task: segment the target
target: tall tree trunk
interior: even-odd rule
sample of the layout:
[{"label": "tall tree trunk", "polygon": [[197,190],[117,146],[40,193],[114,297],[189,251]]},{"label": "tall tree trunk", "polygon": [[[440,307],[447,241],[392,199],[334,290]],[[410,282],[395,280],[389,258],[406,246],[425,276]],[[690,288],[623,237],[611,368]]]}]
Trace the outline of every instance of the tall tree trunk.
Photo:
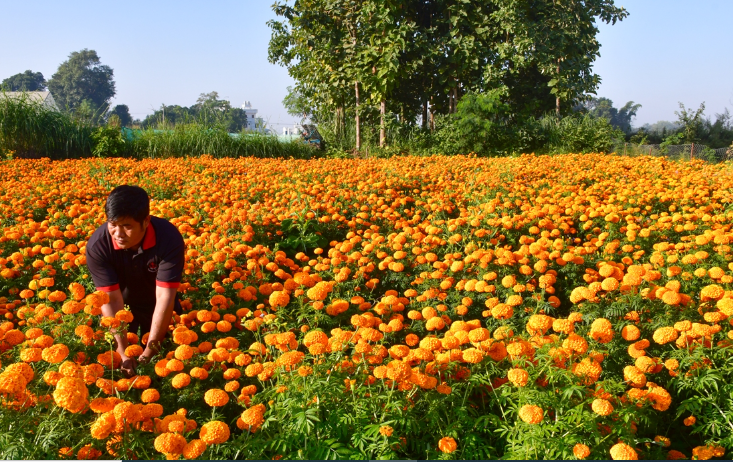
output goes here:
[{"label": "tall tree trunk", "polygon": [[[556,114],[559,118],[560,114],[560,100],[559,93],[556,99]],[[559,82],[560,74],[560,58],[558,58],[557,69],[557,76]]]},{"label": "tall tree trunk", "polygon": [[360,150],[361,146],[360,120],[359,115],[359,83],[357,80],[355,83],[355,92],[356,108],[355,113],[356,135],[356,149],[357,153]]},{"label": "tall tree trunk", "polygon": [[385,143],[385,119],[386,103],[383,98],[380,104],[380,143],[380,147],[384,147]]},{"label": "tall tree trunk", "polygon": [[428,105],[427,100],[423,100],[422,119],[422,128],[423,130],[427,129],[428,117]]}]

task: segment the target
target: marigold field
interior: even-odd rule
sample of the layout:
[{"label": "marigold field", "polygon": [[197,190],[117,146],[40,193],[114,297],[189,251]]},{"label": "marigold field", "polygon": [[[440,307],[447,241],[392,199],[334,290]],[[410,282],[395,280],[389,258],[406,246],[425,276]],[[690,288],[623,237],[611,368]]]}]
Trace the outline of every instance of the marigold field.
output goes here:
[{"label": "marigold field", "polygon": [[[0,429],[0,457],[18,459],[134,458],[145,459],[221,458],[570,459],[704,459],[729,457],[733,446],[733,204],[733,171],[730,165],[596,154],[485,159],[468,156],[367,159],[276,160],[195,158],[163,160],[0,161]],[[131,321],[129,310],[107,319],[99,316],[107,294],[95,290],[85,264],[85,240],[105,221],[105,196],[118,184],[139,184],[152,196],[151,213],[175,223],[187,242],[186,264],[181,293],[183,312],[175,314],[163,352],[129,379],[122,377],[109,331]],[[127,355],[140,355],[144,341],[130,332]]]}]

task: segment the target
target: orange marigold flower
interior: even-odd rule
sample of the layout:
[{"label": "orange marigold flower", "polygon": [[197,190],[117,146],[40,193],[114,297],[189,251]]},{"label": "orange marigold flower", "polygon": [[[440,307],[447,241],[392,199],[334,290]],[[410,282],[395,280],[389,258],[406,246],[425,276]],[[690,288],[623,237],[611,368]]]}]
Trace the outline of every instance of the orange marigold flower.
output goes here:
[{"label": "orange marigold flower", "polygon": [[194,439],[189,442],[185,445],[183,449],[182,454],[186,459],[198,459],[201,455],[205,451],[207,447],[206,443],[199,439]]},{"label": "orange marigold flower", "polygon": [[48,362],[53,364],[58,363],[64,360],[68,357],[69,353],[69,348],[64,344],[56,344],[42,350],[42,357],[44,361]]},{"label": "orange marigold flower", "polygon": [[529,378],[529,374],[526,370],[519,368],[513,368],[508,371],[507,377],[511,383],[518,387],[522,387],[526,386]]},{"label": "orange marigold flower", "polygon": [[596,318],[591,325],[590,333],[590,337],[597,341],[601,343],[607,343],[611,341],[614,334],[611,322],[604,318]]},{"label": "orange marigold flower", "polygon": [[229,426],[225,423],[220,421],[210,421],[202,426],[199,435],[201,440],[208,445],[218,444],[226,442],[229,438],[230,434]]},{"label": "orange marigold flower", "polygon": [[209,406],[216,407],[220,407],[226,405],[229,401],[229,395],[224,390],[218,389],[210,389],[205,392],[204,396],[204,400]]},{"label": "orange marigold flower", "polygon": [[166,454],[172,454],[177,455],[182,454],[183,450],[187,443],[185,439],[182,435],[175,433],[166,433],[159,434],[154,441],[154,448],[159,452]]},{"label": "orange marigold flower", "polygon": [[663,327],[656,330],[653,335],[653,339],[656,343],[661,344],[665,344],[677,340],[678,336],[678,332],[672,327]]},{"label": "orange marigold flower", "polygon": [[605,399],[598,398],[593,401],[591,406],[593,411],[597,414],[601,416],[607,416],[611,414],[614,409],[612,405],[609,401]]},{"label": "orange marigold flower", "polygon": [[691,415],[683,420],[683,424],[686,426],[691,426],[695,424],[697,419],[696,418],[695,416]]},{"label": "orange marigold flower", "polygon": [[179,373],[174,376],[171,382],[172,386],[178,389],[183,388],[189,385],[191,381],[191,377],[185,373]]},{"label": "orange marigold flower", "polygon": [[386,437],[390,437],[393,433],[393,429],[391,426],[385,425],[380,427],[379,432],[382,435]]},{"label": "orange marigold flower", "polygon": [[614,460],[638,460],[638,454],[635,449],[630,446],[620,442],[611,447],[610,452],[611,458]]},{"label": "orange marigold flower", "polygon": [[578,459],[584,459],[590,455],[590,448],[586,445],[581,443],[577,443],[573,448],[573,452],[574,456]]},{"label": "orange marigold flower", "polygon": [[544,414],[543,410],[539,406],[527,404],[521,407],[519,411],[519,415],[520,419],[529,424],[538,424],[543,420]]},{"label": "orange marigold flower", "polygon": [[73,413],[78,413],[87,407],[89,392],[83,379],[72,377],[63,377],[56,383],[56,389],[53,393],[53,398],[57,405]]},{"label": "orange marigold flower", "polygon": [[444,453],[449,454],[453,452],[457,449],[457,444],[453,437],[443,437],[438,443],[438,449]]}]

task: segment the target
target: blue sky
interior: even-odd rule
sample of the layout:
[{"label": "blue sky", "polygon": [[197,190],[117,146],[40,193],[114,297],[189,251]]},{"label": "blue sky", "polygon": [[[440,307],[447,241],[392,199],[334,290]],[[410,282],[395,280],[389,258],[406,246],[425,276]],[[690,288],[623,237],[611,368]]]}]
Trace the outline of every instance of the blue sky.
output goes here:
[{"label": "blue sky", "polygon": [[[103,63],[113,67],[117,91],[113,104],[127,104],[135,118],[142,118],[164,103],[188,106],[194,103],[200,93],[214,91],[237,107],[247,99],[271,125],[291,124],[297,120],[286,113],[281,102],[292,82],[285,69],[267,62],[267,45],[271,32],[265,22],[274,17],[271,8],[272,0],[253,0],[196,2],[190,1],[139,1],[115,2],[70,0],[65,2],[40,0],[30,3],[13,0],[0,0],[3,18],[0,33],[0,79],[29,69],[42,72],[48,80],[71,52],[86,48],[97,50]],[[707,115],[711,117],[727,108],[733,112],[733,63],[730,45],[733,41],[733,1],[625,0],[615,2],[630,12],[630,17],[613,26],[600,24],[601,55],[593,68],[603,79],[597,95],[611,98],[617,108],[631,100],[642,105],[634,125],[674,119],[679,101],[695,109],[705,100]]]}]

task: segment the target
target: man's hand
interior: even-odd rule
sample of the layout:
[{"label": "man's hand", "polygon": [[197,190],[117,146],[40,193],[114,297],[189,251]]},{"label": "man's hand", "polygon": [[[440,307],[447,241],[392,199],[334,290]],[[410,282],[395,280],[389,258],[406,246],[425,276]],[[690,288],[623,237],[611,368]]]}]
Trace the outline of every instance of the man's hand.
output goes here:
[{"label": "man's hand", "polygon": [[159,342],[149,341],[143,353],[139,357],[139,363],[144,364],[148,363],[151,359],[153,357],[159,353],[160,347]]},{"label": "man's hand", "polygon": [[121,365],[121,369],[126,378],[133,377],[136,373],[137,361],[133,358],[128,357],[125,355],[121,355],[122,359]]}]

